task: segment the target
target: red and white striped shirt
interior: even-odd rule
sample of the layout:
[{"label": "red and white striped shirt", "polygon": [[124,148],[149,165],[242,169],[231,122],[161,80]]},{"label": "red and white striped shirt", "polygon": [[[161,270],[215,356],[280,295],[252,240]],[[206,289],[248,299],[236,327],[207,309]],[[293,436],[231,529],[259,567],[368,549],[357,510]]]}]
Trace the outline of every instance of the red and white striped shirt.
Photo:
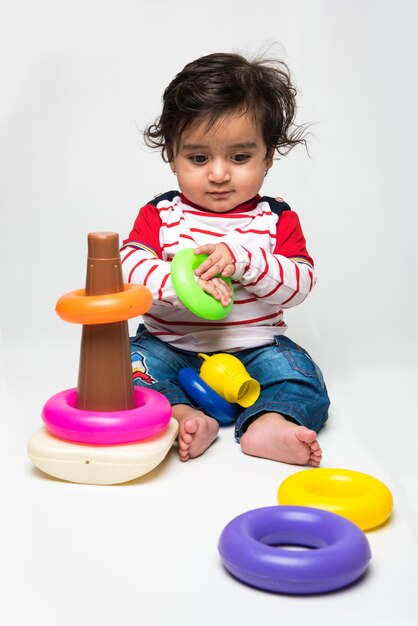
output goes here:
[{"label": "red and white striped shirt", "polygon": [[[287,327],[283,318],[283,309],[293,307],[301,303],[312,289],[316,279],[313,268],[313,262],[306,249],[306,244],[297,215],[283,200],[258,196],[226,213],[209,212],[191,203],[177,190],[160,195],[141,209],[128,239],[124,240],[121,250],[122,265],[125,282],[144,284],[152,293],[154,302],[149,312],[143,315],[143,322],[152,335],[181,349],[205,352],[231,352],[272,343],[274,336],[283,334]],[[226,243],[234,259],[235,271],[231,278],[234,288],[234,304],[229,315],[220,321],[210,321],[197,317],[182,304],[175,293],[170,276],[170,261],[180,249],[197,247],[208,243]]]}]

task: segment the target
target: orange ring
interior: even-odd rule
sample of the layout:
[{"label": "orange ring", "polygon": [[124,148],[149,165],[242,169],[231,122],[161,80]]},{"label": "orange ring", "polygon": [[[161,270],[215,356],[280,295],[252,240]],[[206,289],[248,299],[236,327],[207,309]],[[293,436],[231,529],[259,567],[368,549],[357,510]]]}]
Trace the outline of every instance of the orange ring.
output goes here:
[{"label": "orange ring", "polygon": [[123,291],[103,295],[85,296],[85,289],[76,290],[63,295],[56,304],[56,312],[62,319],[68,322],[84,324],[102,324],[122,321],[139,316],[148,311],[152,305],[153,299],[151,292],[144,285],[130,284],[125,284]]}]

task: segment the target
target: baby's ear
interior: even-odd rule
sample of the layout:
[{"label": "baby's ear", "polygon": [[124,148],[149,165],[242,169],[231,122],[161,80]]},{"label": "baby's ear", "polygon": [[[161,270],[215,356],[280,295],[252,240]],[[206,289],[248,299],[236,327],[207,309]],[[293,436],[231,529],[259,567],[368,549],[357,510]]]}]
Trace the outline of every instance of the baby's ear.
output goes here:
[{"label": "baby's ear", "polygon": [[169,163],[172,170],[173,170],[174,164],[173,162],[174,158],[174,151],[172,146],[171,145],[167,145],[166,148],[166,156],[167,160]]},{"label": "baby's ear", "polygon": [[270,148],[267,150],[266,157],[266,166],[267,168],[271,168],[273,164],[273,161],[275,149],[274,148]]}]

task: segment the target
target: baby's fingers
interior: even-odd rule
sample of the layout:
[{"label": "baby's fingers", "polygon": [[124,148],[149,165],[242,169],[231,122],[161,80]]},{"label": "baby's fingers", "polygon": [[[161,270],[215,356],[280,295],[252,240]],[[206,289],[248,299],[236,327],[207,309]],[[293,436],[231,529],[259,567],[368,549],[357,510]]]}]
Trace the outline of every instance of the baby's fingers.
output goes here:
[{"label": "baby's fingers", "polygon": [[197,276],[201,276],[205,273],[208,273],[208,275],[205,275],[204,280],[209,280],[213,277],[217,275],[219,271],[214,270],[214,274],[210,271],[213,266],[213,261],[210,256],[198,266],[195,271],[195,275]]},{"label": "baby's fingers", "polygon": [[227,306],[231,303],[232,295],[231,290],[228,284],[221,279],[215,278],[209,281],[201,279],[198,280],[198,284],[200,288],[213,297],[217,300],[219,300],[223,306]]},{"label": "baby's fingers", "polygon": [[[199,266],[195,271],[196,276],[201,276],[204,272],[210,269],[214,263],[214,259],[210,256],[216,251],[216,246],[213,244],[205,244],[194,249],[194,253],[197,255],[204,254],[209,256]],[[209,280],[210,277],[205,277],[205,280]]]},{"label": "baby's fingers", "polygon": [[223,244],[206,244],[195,249],[194,251],[196,254],[204,253],[210,255],[195,269],[195,275],[200,277],[203,279],[208,281],[222,274],[222,275],[227,276],[232,275],[233,271],[231,273],[229,266],[233,266],[231,256],[228,248]]},{"label": "baby's fingers", "polygon": [[195,255],[196,254],[206,254],[210,255],[214,252],[216,248],[215,244],[204,244],[204,245],[196,247],[194,250]]},{"label": "baby's fingers", "polygon": [[217,290],[220,295],[220,300],[223,306],[228,306],[232,299],[232,291],[229,285],[223,280],[219,278],[215,278],[210,281],[214,284]]},{"label": "baby's fingers", "polygon": [[234,264],[228,264],[224,269],[222,272],[222,276],[227,277],[229,277],[233,275],[235,271],[235,269]]}]

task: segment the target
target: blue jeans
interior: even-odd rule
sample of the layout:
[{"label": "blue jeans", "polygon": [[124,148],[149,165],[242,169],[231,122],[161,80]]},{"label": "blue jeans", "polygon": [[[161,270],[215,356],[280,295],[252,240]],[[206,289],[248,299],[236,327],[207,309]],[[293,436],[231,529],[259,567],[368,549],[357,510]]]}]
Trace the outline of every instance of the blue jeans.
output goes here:
[{"label": "blue jeans", "polygon": [[[321,371],[306,351],[287,337],[279,334],[271,345],[240,351],[233,354],[243,363],[251,377],[257,380],[261,386],[261,393],[255,404],[250,407],[241,410],[235,425],[235,435],[237,442],[251,423],[262,414],[269,412],[277,412],[294,421],[318,432],[328,418],[329,398]],[[179,371],[185,367],[190,367],[199,372],[202,362],[196,353],[178,349],[153,337],[141,323],[135,337],[131,338],[131,349],[134,384],[153,388],[163,394],[173,405],[181,403],[199,408],[180,387],[177,377]]]}]

